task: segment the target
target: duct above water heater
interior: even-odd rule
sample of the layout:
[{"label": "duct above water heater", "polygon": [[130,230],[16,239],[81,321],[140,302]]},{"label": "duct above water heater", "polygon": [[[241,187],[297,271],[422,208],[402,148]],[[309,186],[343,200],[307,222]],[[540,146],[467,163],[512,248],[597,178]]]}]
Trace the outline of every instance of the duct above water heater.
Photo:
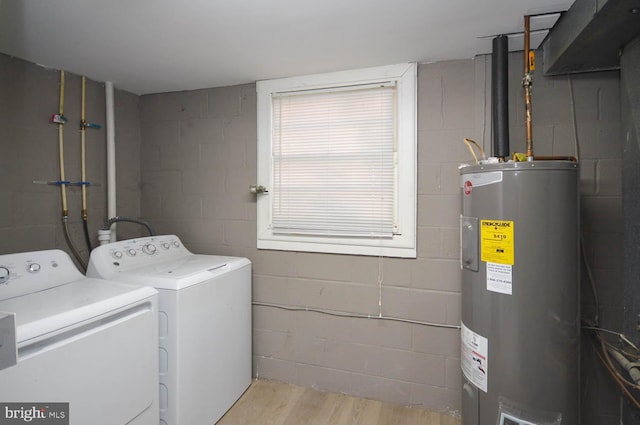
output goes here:
[{"label": "duct above water heater", "polygon": [[460,180],[462,202],[461,231],[462,302],[461,363],[463,374],[462,425],[579,425],[579,310],[578,306],[579,220],[578,163],[570,161],[530,161],[472,165],[461,167]]}]

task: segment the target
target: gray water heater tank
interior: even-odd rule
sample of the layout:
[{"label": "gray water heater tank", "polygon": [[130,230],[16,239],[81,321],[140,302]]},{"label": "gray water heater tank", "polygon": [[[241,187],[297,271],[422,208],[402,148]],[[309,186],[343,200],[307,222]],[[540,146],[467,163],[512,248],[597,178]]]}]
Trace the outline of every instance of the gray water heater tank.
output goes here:
[{"label": "gray water heater tank", "polygon": [[463,373],[462,406],[462,425],[579,425],[579,305],[578,301],[579,251],[579,191],[578,164],[570,161],[530,161],[464,166],[459,170],[462,202],[461,230],[462,304],[461,321],[461,365]]}]

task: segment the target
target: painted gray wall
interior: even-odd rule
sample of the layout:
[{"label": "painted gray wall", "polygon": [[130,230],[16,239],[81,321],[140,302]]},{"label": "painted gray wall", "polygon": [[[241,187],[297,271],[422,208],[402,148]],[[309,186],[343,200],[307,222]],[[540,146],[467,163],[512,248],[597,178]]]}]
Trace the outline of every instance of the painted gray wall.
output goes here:
[{"label": "painted gray wall", "polygon": [[[478,57],[473,60],[452,61],[419,66],[418,181],[418,259],[402,259],[256,250],[256,204],[248,189],[256,180],[256,110],[255,85],[250,85],[143,96],[141,102],[143,149],[143,212],[162,233],[176,233],[195,252],[245,256],[253,260],[253,300],[374,315],[378,312],[378,280],[382,279],[382,310],[385,315],[449,324],[459,324],[460,292],[458,217],[460,212],[457,164],[473,160],[461,139],[471,137],[490,149],[490,58]],[[254,372],[256,376],[443,411],[457,411],[460,405],[459,331],[420,325],[329,316],[310,312],[293,312],[258,306],[254,310]],[[614,327],[621,324],[621,161],[619,75],[614,72],[571,77],[580,146],[582,197],[582,224],[588,257],[601,293],[602,323]],[[546,78],[534,75],[534,148],[539,155],[576,155],[568,77]],[[585,423],[601,424],[617,415],[617,393],[602,381],[599,371],[585,370]],[[524,103],[520,85],[522,53],[510,55],[510,109],[512,150],[524,151]],[[584,290],[585,313],[593,310],[589,291]],[[602,221],[614,224],[603,228]]]},{"label": "painted gray wall", "polygon": [[[640,289],[638,285],[638,276],[640,276],[640,227],[637,220],[640,215],[640,199],[637,188],[640,181],[640,82],[638,76],[640,69],[640,36],[623,48],[621,62],[622,114],[623,130],[622,135],[624,142],[623,150],[624,238],[624,297],[625,303],[624,330],[625,334],[631,336],[632,340],[638,342],[638,325],[640,321]],[[634,424],[640,423],[640,413],[631,403],[627,402],[624,417],[625,423]]]},{"label": "painted gray wall", "polygon": [[[368,257],[255,250],[256,204],[247,187],[256,180],[256,110],[255,85],[248,85],[138,97],[116,89],[116,136],[118,169],[118,213],[148,218],[160,233],[176,233],[195,252],[246,256],[254,262],[254,300],[364,313],[377,314],[378,278],[382,277],[383,313],[407,318],[457,324],[459,318],[458,217],[459,213],[458,164],[472,160],[461,139],[468,136],[490,147],[490,58],[481,56],[473,60],[453,61],[419,66],[418,211],[418,259],[410,260]],[[460,376],[458,331],[408,324],[346,318],[254,307],[254,374],[264,377],[444,411],[459,409]],[[0,54],[0,198],[0,253],[66,247],[59,225],[60,209],[59,189],[32,184],[32,180],[57,180],[57,129],[47,120],[58,108],[58,72]],[[602,326],[618,329],[622,326],[622,145],[620,131],[620,80],[617,72],[571,76],[580,145],[582,196],[582,225],[587,253],[600,294]],[[568,77],[547,78],[534,74],[534,145],[537,154],[574,155],[572,116]],[[587,340],[583,345],[583,424],[618,424],[618,393],[594,360]],[[94,231],[106,217],[106,155],[104,130],[87,131],[89,179],[97,185],[89,189],[89,222]],[[67,174],[70,180],[79,180],[79,139],[80,77],[67,74],[66,112],[71,122],[65,127]],[[524,110],[520,84],[521,54],[511,55],[510,104],[512,150],[524,150]],[[104,89],[101,83],[88,81],[88,120],[104,124]],[[81,243],[79,190],[70,189],[69,204],[74,239]],[[594,312],[590,289],[583,283],[583,312],[588,315]],[[119,238],[133,237],[145,233],[135,225],[119,227]]]},{"label": "painted gray wall", "polygon": [[[0,197],[2,201],[0,211],[0,253],[60,248],[68,251],[63,234],[61,222],[62,207],[59,186],[33,184],[34,180],[59,180],[60,172],[58,157],[58,126],[49,122],[50,116],[59,111],[59,70],[50,70],[0,53]],[[118,212],[123,215],[140,216],[140,163],[141,145],[139,107],[139,97],[117,89],[115,93]],[[97,239],[97,230],[106,219],[106,161],[104,84],[87,79],[86,102],[86,121],[102,124],[102,129],[86,129],[87,179],[94,185],[88,188],[88,221],[94,245]],[[81,77],[66,72],[64,114],[69,120],[64,129],[65,177],[71,182],[81,181],[80,151]],[[79,186],[74,186],[67,189],[70,229],[73,238],[84,257],[88,258],[82,230],[81,213],[82,206]],[[140,235],[140,230],[122,225],[122,237]]]}]

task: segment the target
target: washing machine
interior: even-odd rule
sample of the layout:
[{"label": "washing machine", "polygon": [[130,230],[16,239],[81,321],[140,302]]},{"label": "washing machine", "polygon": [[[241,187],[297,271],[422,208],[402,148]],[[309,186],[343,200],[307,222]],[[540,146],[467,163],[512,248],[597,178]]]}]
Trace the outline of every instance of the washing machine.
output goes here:
[{"label": "washing machine", "polygon": [[156,342],[158,333],[157,291],[150,287],[134,286],[102,280],[87,278],[79,272],[69,256],[61,250],[49,250],[4,255],[0,255],[0,405],[0,423],[11,423],[22,415],[25,421],[40,419],[46,414],[72,425],[100,424],[107,425],[157,425],[159,420],[157,384],[158,351]]},{"label": "washing machine", "polygon": [[118,280],[141,286],[152,286],[159,291],[160,409],[160,423],[164,425],[211,425],[220,419],[250,385],[252,364],[251,357],[251,263],[247,258],[192,254],[175,235],[162,235],[115,242],[97,247],[92,251],[87,276]]}]

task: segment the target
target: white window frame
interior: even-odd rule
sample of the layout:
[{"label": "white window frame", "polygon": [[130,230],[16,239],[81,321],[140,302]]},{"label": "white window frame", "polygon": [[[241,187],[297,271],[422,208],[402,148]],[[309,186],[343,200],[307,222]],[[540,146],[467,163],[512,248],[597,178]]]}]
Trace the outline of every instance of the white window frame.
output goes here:
[{"label": "white window frame", "polygon": [[270,230],[271,202],[272,197],[268,192],[257,195],[257,249],[266,249],[412,258],[416,258],[417,174],[417,64],[413,63],[400,64],[363,69],[262,81],[257,81],[257,136],[258,140],[257,183],[265,187],[269,190],[272,186],[272,95],[277,93],[371,84],[391,81],[396,83],[397,89],[398,119],[397,162],[397,221],[399,234],[394,234],[392,238],[357,238],[275,234]]}]

